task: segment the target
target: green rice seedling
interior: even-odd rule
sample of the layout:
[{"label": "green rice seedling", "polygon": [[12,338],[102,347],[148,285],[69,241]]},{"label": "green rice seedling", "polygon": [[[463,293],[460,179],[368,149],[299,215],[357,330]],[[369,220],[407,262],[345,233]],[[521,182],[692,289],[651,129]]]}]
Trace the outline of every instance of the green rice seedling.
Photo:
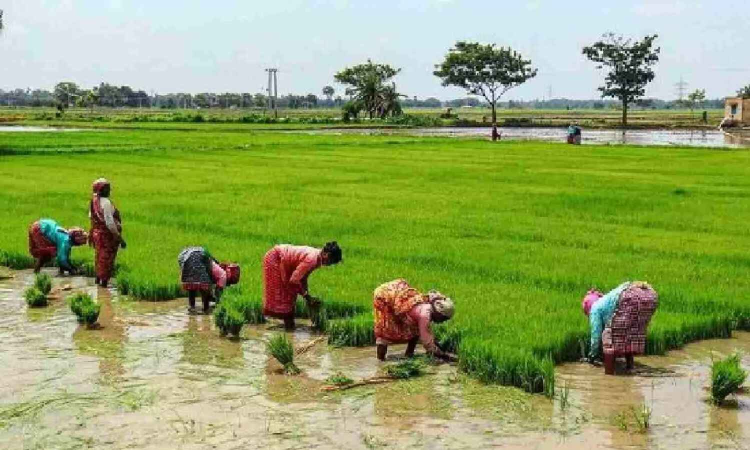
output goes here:
[{"label": "green rice seedling", "polygon": [[80,293],[75,293],[69,300],[71,310],[77,317],[78,322],[89,326],[93,326],[97,322],[100,311],[100,305],[93,300],[88,294]]},{"label": "green rice seedling", "polygon": [[637,407],[632,407],[631,411],[637,430],[641,433],[645,433],[650,427],[651,423],[652,409],[646,405],[645,401],[643,404]]},{"label": "green rice seedling", "polygon": [[563,387],[560,391],[559,400],[560,408],[562,411],[566,411],[569,404],[570,403],[569,398],[570,390],[567,382],[566,380]]},{"label": "green rice seedling", "polygon": [[284,372],[291,375],[295,375],[301,372],[299,368],[294,363],[294,348],[291,342],[286,335],[282,333],[278,333],[271,337],[266,344],[267,353],[275,358],[284,368]]},{"label": "green rice seedling", "polygon": [[214,322],[219,329],[222,336],[231,335],[239,337],[241,330],[245,323],[245,317],[243,313],[237,309],[235,305],[230,302],[221,302],[214,310]]},{"label": "green rice seedling", "polygon": [[34,286],[46,296],[51,292],[52,286],[52,278],[47,274],[45,273],[35,274]]},{"label": "green rice seedling", "polygon": [[344,386],[352,384],[355,381],[341,372],[337,372],[326,379],[325,383],[329,385],[338,386]]},{"label": "green rice seedling", "polygon": [[425,365],[422,361],[418,359],[411,358],[404,361],[386,366],[384,369],[385,374],[390,377],[398,379],[406,379],[419,376],[423,374]]},{"label": "green rice seedling", "polygon": [[41,291],[36,287],[32,286],[27,289],[24,294],[25,300],[29,307],[43,307],[47,306],[48,302],[47,296]]},{"label": "green rice seedling", "polygon": [[362,314],[351,318],[330,320],[326,320],[326,332],[329,336],[329,344],[339,346],[365,346],[374,345],[375,341],[373,316],[369,314]]},{"label": "green rice seedling", "polygon": [[735,353],[722,360],[714,361],[711,368],[711,395],[714,403],[721,405],[727,396],[738,391],[747,378],[747,371],[743,370],[741,366],[741,358],[739,354]]},{"label": "green rice seedling", "polygon": [[224,293],[221,303],[226,305],[230,305],[238,311],[243,314],[245,323],[250,324],[261,324],[266,322],[265,317],[263,314],[263,305],[261,300],[250,296],[243,293],[239,287],[233,287]]}]

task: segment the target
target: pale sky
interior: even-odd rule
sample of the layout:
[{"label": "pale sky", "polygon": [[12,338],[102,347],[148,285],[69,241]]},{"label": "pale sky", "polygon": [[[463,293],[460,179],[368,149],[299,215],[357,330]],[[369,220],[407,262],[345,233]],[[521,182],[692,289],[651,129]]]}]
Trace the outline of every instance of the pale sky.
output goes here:
[{"label": "pale sky", "polygon": [[6,31],[0,37],[0,88],[52,88],[57,81],[73,81],[86,88],[104,81],[157,92],[261,92],[266,82],[265,67],[279,67],[279,93],[319,94],[323,86],[330,83],[341,93],[343,88],[332,83],[335,71],[371,58],[403,69],[396,80],[399,90],[408,96],[454,98],[464,95],[458,88],[443,88],[431,71],[456,40],[471,40],[509,46],[523,53],[540,71],[536,78],[507,94],[503,100],[545,98],[552,90],[552,96],[579,99],[597,98],[602,75],[581,55],[581,49],[608,31],[635,37],[658,32],[662,51],[656,79],[649,87],[646,95],[667,99],[675,98],[675,84],[683,76],[690,90],[704,87],[709,98],[728,96],[750,81],[750,0],[657,0],[579,1],[537,0],[510,2],[496,0],[49,0],[0,0],[0,8],[5,10]]}]

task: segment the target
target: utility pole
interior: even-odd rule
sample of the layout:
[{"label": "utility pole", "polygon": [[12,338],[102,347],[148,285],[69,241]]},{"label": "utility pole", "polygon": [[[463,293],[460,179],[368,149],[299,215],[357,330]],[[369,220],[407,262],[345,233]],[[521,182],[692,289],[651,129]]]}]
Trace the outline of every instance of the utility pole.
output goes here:
[{"label": "utility pole", "polygon": [[688,83],[683,80],[682,75],[679,82],[675,84],[676,92],[678,99],[679,103],[682,103],[684,99],[688,84]]},{"label": "utility pole", "polygon": [[277,76],[278,68],[268,68],[264,70],[268,73],[268,86],[267,90],[268,94],[268,101],[269,109],[273,109],[275,117],[278,117],[277,104],[278,87],[277,80]]}]

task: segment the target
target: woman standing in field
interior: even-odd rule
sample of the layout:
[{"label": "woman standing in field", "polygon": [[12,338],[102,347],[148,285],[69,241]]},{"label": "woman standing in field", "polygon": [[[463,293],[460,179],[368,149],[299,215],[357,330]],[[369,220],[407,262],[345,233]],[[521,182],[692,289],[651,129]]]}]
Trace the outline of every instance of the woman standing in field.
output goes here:
[{"label": "woman standing in field", "polygon": [[93,182],[93,196],[89,208],[89,216],[91,221],[90,242],[95,250],[96,283],[106,288],[113,273],[118,247],[126,248],[126,244],[122,237],[122,226],[119,212],[109,198],[111,186],[108,180],[101,178]]},{"label": "woman standing in field", "polygon": [[264,315],[283,319],[287,329],[295,328],[294,315],[296,299],[298,295],[302,296],[311,308],[319,306],[320,300],[310,295],[308,288],[308,276],[319,267],[337,264],[342,260],[342,251],[336,241],[328,243],[321,249],[305,246],[297,246],[284,244],[275,246],[265,254],[263,262],[264,297]]},{"label": "woman standing in field", "polygon": [[51,219],[40,219],[32,224],[29,229],[29,250],[31,254],[35,259],[34,273],[39,273],[42,266],[56,256],[57,262],[61,276],[66,270],[72,275],[77,273],[77,269],[73,265],[70,260],[70,254],[73,246],[79,246],[85,244],[88,236],[82,228],[74,227],[67,230],[59,226],[57,222]]},{"label": "woman standing in field", "polygon": [[447,321],[454,315],[454,305],[451,299],[436,291],[431,291],[427,294],[422,294],[412,287],[404,279],[398,279],[383,284],[375,290],[373,296],[374,318],[374,331],[377,347],[377,356],[380,361],[385,360],[388,344],[407,343],[406,357],[413,356],[417,342],[421,341],[427,353],[440,358],[452,360],[454,356],[441,350],[437,345],[430,329],[430,322],[441,323]]},{"label": "woman standing in field", "polygon": [[[639,281],[635,282],[626,282],[605,294],[593,289],[588,291],[582,302],[583,313],[589,318],[590,326],[590,348],[587,360],[593,362],[602,356],[602,337],[606,327],[610,327],[609,345],[615,340],[640,343],[641,347],[645,346],[646,330],[649,320],[655,309],[658,296],[655,290],[646,282]],[[622,316],[622,324],[612,322],[616,312]],[[627,310],[618,311],[621,301],[627,304]],[[632,366],[632,353],[628,358],[628,364]],[[641,349],[638,353],[642,353]]]}]

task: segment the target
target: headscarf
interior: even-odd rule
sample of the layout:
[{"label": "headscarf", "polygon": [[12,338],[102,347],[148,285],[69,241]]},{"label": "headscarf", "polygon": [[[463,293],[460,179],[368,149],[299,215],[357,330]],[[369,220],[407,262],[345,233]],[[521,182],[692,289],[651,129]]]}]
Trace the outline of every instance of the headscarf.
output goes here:
[{"label": "headscarf", "polygon": [[100,178],[96,180],[95,180],[92,185],[94,195],[96,196],[100,194],[105,188],[110,187],[110,182],[105,178]]},{"label": "headscarf", "polygon": [[68,229],[68,233],[72,240],[73,244],[78,246],[83,245],[87,242],[88,235],[82,228],[78,227],[72,227]]},{"label": "headscarf", "polygon": [[582,301],[582,306],[584,314],[587,316],[589,315],[592,307],[602,296],[603,298],[603,293],[595,289],[590,289],[584,297]]},{"label": "headscarf", "polygon": [[449,320],[453,316],[455,311],[455,307],[453,302],[450,298],[445,296],[438,291],[432,291],[428,292],[428,300],[432,305],[434,310],[439,314]]}]

